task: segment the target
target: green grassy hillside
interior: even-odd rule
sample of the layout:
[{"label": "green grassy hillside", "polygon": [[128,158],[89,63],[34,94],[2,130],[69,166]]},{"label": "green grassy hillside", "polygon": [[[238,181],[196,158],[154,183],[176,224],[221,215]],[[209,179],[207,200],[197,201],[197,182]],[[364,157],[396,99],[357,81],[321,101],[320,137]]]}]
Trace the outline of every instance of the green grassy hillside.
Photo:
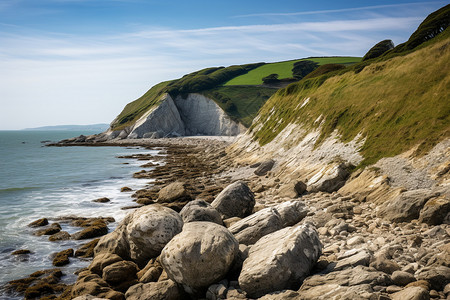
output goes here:
[{"label": "green grassy hillside", "polygon": [[320,65],[328,64],[332,63],[339,64],[350,65],[361,61],[361,57],[319,57],[317,58],[310,58],[295,60],[273,63],[266,64],[258,67],[252,70],[245,74],[235,77],[224,84],[225,86],[242,85],[259,85],[263,83],[262,78],[271,74],[279,74],[279,79],[292,78],[293,76],[292,72],[293,64],[296,62],[304,60],[310,60],[316,62]]},{"label": "green grassy hillside", "polygon": [[[258,122],[252,125],[252,134],[263,145],[271,141],[289,124],[294,122],[302,124],[305,129],[319,129],[321,133],[317,146],[336,129],[344,142],[352,141],[360,132],[366,140],[361,150],[364,160],[360,166],[372,164],[382,157],[397,155],[418,145],[417,154],[424,153],[441,140],[450,136],[450,35],[448,29],[438,37],[423,44],[420,49],[406,55],[398,56],[355,67],[309,79],[304,79],[280,90],[269,99],[261,110]],[[306,99],[309,99],[307,104],[301,107]]]}]

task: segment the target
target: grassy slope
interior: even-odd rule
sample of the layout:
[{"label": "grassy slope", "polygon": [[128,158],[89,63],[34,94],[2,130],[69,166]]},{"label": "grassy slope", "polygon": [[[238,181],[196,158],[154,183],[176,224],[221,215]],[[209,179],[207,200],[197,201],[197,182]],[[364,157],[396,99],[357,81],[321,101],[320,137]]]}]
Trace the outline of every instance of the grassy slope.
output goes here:
[{"label": "grassy slope", "polygon": [[311,58],[295,60],[274,63],[266,64],[254,69],[243,75],[238,76],[230,80],[224,84],[225,86],[240,85],[258,85],[262,84],[262,78],[268,75],[275,73],[279,75],[279,79],[290,78],[294,75],[292,73],[293,63],[303,60],[310,60],[316,62],[320,65],[332,63],[346,64],[351,64],[356,63],[361,61],[361,57],[321,57],[319,58]]},{"label": "grassy slope", "polygon": [[[382,157],[393,156],[408,150],[419,144],[418,153],[426,151],[444,138],[450,136],[450,38],[448,28],[437,41],[413,53],[368,65],[359,73],[349,72],[329,78],[325,76],[301,81],[279,91],[266,102],[260,113],[261,117],[251,128],[260,128],[252,133],[261,144],[267,144],[283,129],[290,123],[295,122],[303,124],[305,128],[320,128],[322,134],[318,144],[337,129],[343,141],[350,141],[360,133],[367,138],[361,152],[365,159],[360,166],[372,164]],[[311,98],[303,108],[299,108],[306,98]],[[314,122],[322,117],[322,122]]]}]

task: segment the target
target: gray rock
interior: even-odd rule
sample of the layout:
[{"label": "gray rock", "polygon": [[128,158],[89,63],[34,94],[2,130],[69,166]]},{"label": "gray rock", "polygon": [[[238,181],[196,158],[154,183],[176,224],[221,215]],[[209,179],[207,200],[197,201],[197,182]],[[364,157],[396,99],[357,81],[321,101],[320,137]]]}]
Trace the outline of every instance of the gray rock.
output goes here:
[{"label": "gray rock", "polygon": [[183,292],[176,283],[171,280],[164,280],[164,281],[145,283],[146,284],[141,283],[134,285],[128,289],[125,295],[127,300],[177,300],[185,298]]},{"label": "gray rock", "polygon": [[273,167],[275,163],[275,161],[271,159],[266,161],[265,161],[260,164],[254,172],[255,175],[262,176],[266,175],[268,171],[270,171]]},{"label": "gray rock", "polygon": [[273,207],[277,210],[281,218],[283,227],[292,226],[296,224],[306,217],[309,211],[303,202],[299,200],[294,200],[290,201],[287,201]]},{"label": "gray rock", "polygon": [[450,269],[449,267],[441,266],[429,266],[431,267],[426,267],[419,271],[417,275],[417,279],[420,280],[424,280],[428,281],[431,285],[431,288],[441,292],[444,288],[446,284],[450,282]]},{"label": "gray rock", "polygon": [[242,271],[239,277],[239,286],[251,297],[259,297],[268,293],[293,287],[303,280],[307,276],[319,257],[321,253],[322,246],[319,240],[317,232],[313,225],[307,224],[290,227],[285,228],[265,236],[251,247],[248,258],[244,262]]},{"label": "gray rock", "polygon": [[183,182],[174,182],[170,184],[161,189],[158,194],[158,199],[156,200],[160,203],[168,203],[176,201],[186,201],[192,199],[185,188],[185,183]]},{"label": "gray rock", "polygon": [[398,292],[391,295],[391,299],[394,300],[429,300],[430,298],[429,292],[425,289],[421,287],[408,287],[403,290]]},{"label": "gray rock", "polygon": [[400,270],[400,266],[394,261],[382,256],[377,256],[374,261],[370,263],[370,267],[372,267],[380,271],[384,272],[388,274],[392,274],[395,271]]},{"label": "gray rock", "polygon": [[223,223],[219,212],[214,208],[210,204],[203,200],[194,200],[185,205],[180,212],[182,218],[184,223],[192,222],[197,221],[206,221],[216,223],[222,225]]},{"label": "gray rock", "polygon": [[365,250],[361,249],[349,257],[348,257],[338,260],[336,264],[333,268],[333,271],[337,271],[358,266],[359,265],[368,266],[372,257],[370,253]]},{"label": "gray rock", "polygon": [[178,283],[183,285],[185,289],[188,293],[195,293],[198,289],[205,288],[218,281],[226,275],[237,255],[239,250],[239,244],[230,232],[224,227],[214,223],[208,222],[191,222],[185,224],[182,232],[174,237],[163,249],[160,257],[161,263],[169,278]]},{"label": "gray rock", "polygon": [[336,164],[324,167],[310,178],[307,183],[308,184],[307,189],[310,192],[326,192],[330,193],[336,191],[344,185],[349,175],[346,164]]},{"label": "gray rock", "polygon": [[399,195],[391,201],[388,201],[380,210],[377,214],[378,217],[382,217],[388,220],[395,222],[406,222],[410,221],[419,217],[420,210],[422,209],[426,202],[435,197],[439,196],[439,193],[434,192],[427,189],[422,189],[418,190],[407,191]]},{"label": "gray rock", "polygon": [[401,271],[394,271],[391,277],[394,283],[395,284],[399,286],[405,286],[410,283],[416,281],[416,280],[413,274],[407,272]]},{"label": "gray rock", "polygon": [[262,237],[268,234],[276,231],[283,228],[281,218],[277,210],[273,208],[265,208],[235,223],[229,227],[230,232],[233,234],[240,244],[251,245],[255,243]]},{"label": "gray rock", "polygon": [[440,197],[436,198],[427,201],[420,213],[419,217],[419,221],[431,225],[438,225],[446,222],[445,220],[447,215],[450,213],[450,200],[445,196]]},{"label": "gray rock", "polygon": [[253,193],[245,183],[241,181],[238,181],[232,184],[231,184],[224,189],[215,199],[210,205],[215,208],[222,215],[223,219],[234,217],[239,217],[243,218],[251,214],[255,203],[255,199]]}]

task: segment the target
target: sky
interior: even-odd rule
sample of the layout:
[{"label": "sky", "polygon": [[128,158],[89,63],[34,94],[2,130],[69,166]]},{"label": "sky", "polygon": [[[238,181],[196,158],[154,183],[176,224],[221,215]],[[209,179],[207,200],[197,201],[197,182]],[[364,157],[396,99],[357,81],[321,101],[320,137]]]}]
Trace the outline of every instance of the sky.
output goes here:
[{"label": "sky", "polygon": [[376,43],[385,39],[392,39],[395,45],[405,42],[427,15],[448,3],[444,1],[384,0],[372,1],[368,0],[314,1],[290,0],[267,1],[239,0],[218,1],[182,0],[161,1],[151,0],[0,0],[0,131],[52,125],[110,123],[120,112],[126,104],[138,98],[154,85],[162,81],[179,78],[185,74],[207,67],[260,62],[273,62],[315,56],[362,56]]}]

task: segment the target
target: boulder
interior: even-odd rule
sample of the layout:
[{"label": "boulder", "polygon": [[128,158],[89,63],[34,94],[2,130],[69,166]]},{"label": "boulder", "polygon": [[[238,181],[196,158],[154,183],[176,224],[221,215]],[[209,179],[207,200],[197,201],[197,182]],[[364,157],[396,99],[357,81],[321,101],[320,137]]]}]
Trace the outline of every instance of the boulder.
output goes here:
[{"label": "boulder", "polygon": [[47,235],[52,235],[58,233],[60,230],[61,232],[61,227],[59,223],[52,223],[51,225],[46,228],[41,229],[36,231],[34,234],[38,236]]},{"label": "boulder", "polygon": [[431,288],[441,292],[444,288],[446,284],[450,282],[450,268],[445,266],[429,266],[431,267],[426,267],[421,270],[418,272],[417,277],[418,280],[425,280],[429,282],[431,286]]},{"label": "boulder", "polygon": [[99,240],[100,239],[95,239],[83,245],[75,251],[75,256],[78,257],[88,258],[89,257],[93,257],[94,253],[94,249],[97,244],[98,244]]},{"label": "boulder", "polygon": [[223,223],[219,212],[208,203],[202,200],[194,200],[185,205],[180,212],[182,218],[184,223],[192,222],[197,221],[206,221],[216,223],[222,225]]},{"label": "boulder", "polygon": [[75,233],[71,236],[73,240],[77,240],[93,238],[102,236],[108,233],[108,227],[106,222],[102,220],[97,220],[99,221],[93,222],[91,226],[87,227],[80,231]]},{"label": "boulder", "polygon": [[169,279],[164,281],[145,283],[146,284],[141,283],[134,285],[128,289],[125,295],[127,300],[169,300],[190,299],[185,296],[182,290],[178,286],[175,282]]},{"label": "boulder", "polygon": [[255,204],[255,200],[254,196],[252,192],[247,185],[247,184],[241,181],[238,181],[226,187],[223,191],[219,193],[215,199],[210,205],[215,208],[222,215],[223,219],[234,217],[245,217],[252,213],[253,208]]},{"label": "boulder", "polygon": [[166,186],[159,191],[157,202],[162,203],[168,203],[176,201],[183,201],[190,200],[191,198],[187,191],[185,187],[185,183],[183,182],[174,182]]},{"label": "boulder", "polygon": [[242,270],[238,280],[241,288],[251,297],[255,298],[271,292],[291,288],[296,288],[301,281],[306,278],[321,254],[322,245],[319,240],[317,232],[313,225],[308,223],[292,227],[288,227],[262,237],[258,242],[251,247],[248,257],[244,262]]},{"label": "boulder", "polygon": [[409,287],[402,290],[391,295],[391,299],[394,300],[429,300],[430,298],[429,292],[425,289],[421,287]]},{"label": "boulder", "polygon": [[407,272],[401,271],[394,271],[391,276],[393,283],[399,286],[405,286],[410,283],[416,281],[416,280],[413,274]]},{"label": "boulder", "polygon": [[296,198],[300,196],[304,193],[306,192],[307,187],[305,183],[301,181],[295,181],[297,182],[292,182],[285,184],[280,187],[279,194],[282,197],[292,198]]},{"label": "boulder", "polygon": [[334,164],[326,166],[316,173],[308,180],[307,192],[326,192],[330,193],[336,191],[344,185],[349,175],[346,164],[340,163],[342,164]]},{"label": "boulder", "polygon": [[[71,297],[74,298],[84,295],[91,295],[96,296],[100,298],[115,299],[124,299],[123,294],[113,291],[103,279],[99,275],[90,273],[89,271],[84,271],[80,273],[78,278],[76,282],[73,286],[71,292]],[[109,297],[106,297],[107,293]]]},{"label": "boulder", "polygon": [[97,255],[94,258],[88,268],[91,272],[100,275],[104,274],[103,273],[103,269],[108,266],[115,263],[123,260],[121,257],[115,254],[109,253],[101,253]]},{"label": "boulder", "polygon": [[272,208],[265,208],[235,223],[229,227],[230,232],[232,233],[240,244],[251,245],[255,243],[262,237],[270,233],[274,232],[283,228],[283,224],[280,215],[276,209]]},{"label": "boulder", "polygon": [[119,261],[104,267],[102,274],[102,279],[106,281],[109,284],[114,286],[119,284],[125,281],[130,281],[137,280],[137,276],[138,268],[136,264],[130,261]]},{"label": "boulder", "polygon": [[123,192],[128,192],[132,191],[132,189],[126,186],[122,187],[120,191]]},{"label": "boulder", "polygon": [[387,201],[377,214],[378,217],[382,217],[393,222],[407,222],[418,218],[420,211],[424,206],[427,201],[440,195],[439,194],[428,189],[421,189],[417,190],[413,190],[402,193],[396,197],[391,201]]},{"label": "boulder", "polygon": [[271,159],[266,161],[265,161],[260,164],[254,172],[254,174],[258,176],[262,176],[266,175],[268,171],[270,171],[273,167],[275,163],[275,161]]},{"label": "boulder", "polygon": [[178,283],[183,285],[185,289],[188,293],[195,293],[199,290],[205,288],[221,279],[226,275],[237,255],[239,250],[239,244],[230,232],[224,227],[214,223],[208,222],[191,222],[185,224],[182,232],[174,237],[163,249],[160,256],[161,263],[169,278]]},{"label": "boulder", "polygon": [[447,215],[450,213],[450,200],[445,196],[440,197],[436,198],[427,201],[420,213],[419,217],[419,221],[431,225],[438,225],[444,223]]},{"label": "boulder", "polygon": [[302,220],[308,214],[308,210],[303,201],[296,200],[287,201],[273,207],[277,210],[281,218],[283,227],[292,226],[296,224]]},{"label": "boulder", "polygon": [[39,219],[30,223],[30,224],[27,225],[30,227],[39,227],[48,225],[49,223],[47,218],[43,218]]},{"label": "boulder", "polygon": [[49,241],[56,241],[69,240],[71,237],[69,233],[65,231],[60,231],[54,234],[49,237]]},{"label": "boulder", "polygon": [[361,249],[358,250],[353,252],[348,256],[346,256],[341,259],[339,259],[333,268],[333,271],[337,271],[358,266],[359,265],[368,266],[372,257],[370,253],[367,250]]},{"label": "boulder", "polygon": [[388,274],[392,274],[395,270],[396,271],[400,270],[400,267],[395,261],[381,255],[382,256],[378,256],[370,263],[370,267],[372,267],[376,269],[377,270],[384,272]]},{"label": "boulder", "polygon": [[173,210],[159,205],[149,205],[136,210],[122,221],[126,224],[126,240],[128,241],[130,254],[131,259],[139,265],[145,266],[149,259],[158,256],[166,244],[177,234],[182,231],[183,222],[179,214]]},{"label": "boulder", "polygon": [[130,255],[129,251],[129,247],[126,235],[126,224],[123,222],[121,222],[116,229],[112,232],[100,238],[97,244],[94,249],[94,255],[96,256],[100,253],[108,253],[115,254],[119,256],[124,259],[128,259]]},{"label": "boulder", "polygon": [[74,253],[74,250],[72,249],[68,249],[57,253],[56,254],[53,259],[53,265],[56,266],[63,266],[70,263],[69,257],[73,257]]},{"label": "boulder", "polygon": [[110,202],[110,199],[106,197],[101,197],[103,198],[100,198],[92,200],[92,202],[99,203],[105,203]]},{"label": "boulder", "polygon": [[143,269],[137,273],[138,279],[141,283],[156,282],[162,274],[163,270],[158,258],[156,259],[151,259],[147,264],[144,269]]}]

